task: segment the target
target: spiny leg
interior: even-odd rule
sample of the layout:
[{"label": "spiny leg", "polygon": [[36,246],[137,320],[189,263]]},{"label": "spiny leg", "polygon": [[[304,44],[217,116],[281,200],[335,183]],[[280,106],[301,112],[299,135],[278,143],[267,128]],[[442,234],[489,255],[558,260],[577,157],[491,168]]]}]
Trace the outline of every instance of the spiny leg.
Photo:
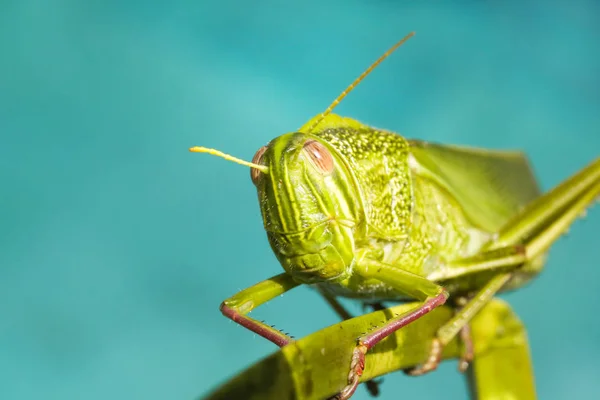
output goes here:
[{"label": "spiny leg", "polygon": [[353,352],[347,386],[343,388],[341,392],[331,399],[345,400],[351,397],[358,385],[365,366],[365,355],[369,349],[391,334],[428,313],[435,308],[444,304],[448,297],[448,293],[440,286],[422,277],[378,261],[363,258],[355,267],[355,273],[364,278],[375,278],[391,286],[398,291],[414,298],[424,300],[423,304],[406,313],[400,315],[393,318],[380,327],[358,339],[357,344]]},{"label": "spiny leg", "polygon": [[[379,378],[378,380],[373,379],[364,383],[371,394],[371,395],[375,397],[379,395],[379,387],[383,382],[383,378]],[[373,312],[376,311],[384,311],[387,307],[381,302],[366,302],[362,304],[363,311]]]},{"label": "spiny leg", "polygon": [[221,312],[228,318],[272,342],[281,347],[294,340],[293,338],[269,325],[249,317],[246,314],[262,304],[300,285],[294,281],[290,275],[284,273],[261,282],[236,294],[222,303],[220,307]]},{"label": "spiny leg", "polygon": [[405,314],[399,316],[389,321],[383,326],[358,340],[358,344],[353,353],[348,380],[348,385],[334,398],[340,400],[347,400],[355,391],[365,367],[365,353],[382,340],[396,331],[423,316],[435,308],[444,304],[448,296],[447,292],[444,291],[433,298],[428,300],[421,306]]},{"label": "spiny leg", "polygon": [[[387,307],[381,302],[363,302],[362,307],[363,311],[370,312],[379,311],[384,311]],[[379,393],[379,387],[383,382],[383,378],[379,378],[378,380],[373,379],[366,382],[364,382],[372,396],[376,397]]]}]

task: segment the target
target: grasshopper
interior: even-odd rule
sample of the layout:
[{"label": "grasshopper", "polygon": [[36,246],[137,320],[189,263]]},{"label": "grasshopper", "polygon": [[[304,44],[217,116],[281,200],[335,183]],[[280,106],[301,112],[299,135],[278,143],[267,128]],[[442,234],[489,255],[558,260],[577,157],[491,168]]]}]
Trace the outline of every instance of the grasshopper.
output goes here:
[{"label": "grasshopper", "polygon": [[412,36],[414,31],[394,45],[357,78],[325,111],[309,121],[297,131],[279,136],[258,150],[251,163],[205,147],[192,147],[190,151],[210,153],[249,167],[252,181],[256,187],[265,231],[272,249],[285,272],[242,291],[221,303],[220,310],[227,317],[279,346],[293,342],[291,337],[268,325],[247,316],[254,308],[302,284],[314,286],[343,319],[351,317],[336,299],[341,296],[367,302],[419,300],[421,305],[387,321],[359,338],[351,356],[347,383],[334,398],[349,399],[356,390],[365,366],[365,353],[392,333],[447,302],[456,309],[455,317],[438,329],[428,358],[420,365],[406,371],[409,375],[420,375],[435,369],[440,362],[443,347],[460,334],[465,349],[458,368],[464,371],[472,357],[468,323],[497,293],[522,287],[543,270],[547,250],[592,203],[600,193],[600,157],[546,194],[541,194],[527,159],[521,152],[487,150],[438,144],[407,139],[393,132],[368,126],[352,119],[336,115],[331,112],[349,92],[380,63]]}]

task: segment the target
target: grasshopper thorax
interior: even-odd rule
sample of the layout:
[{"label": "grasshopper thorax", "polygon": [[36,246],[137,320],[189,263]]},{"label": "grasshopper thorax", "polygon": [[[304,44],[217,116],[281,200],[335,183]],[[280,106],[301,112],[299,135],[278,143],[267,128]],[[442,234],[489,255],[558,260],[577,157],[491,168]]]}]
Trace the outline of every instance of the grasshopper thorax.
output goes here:
[{"label": "grasshopper thorax", "polygon": [[340,156],[328,143],[316,136],[303,133],[289,133],[272,140],[268,145],[259,149],[252,163],[268,167],[268,174],[256,169],[252,170],[252,180],[256,186],[265,229],[272,248],[284,269],[299,281],[306,283],[345,278],[350,272],[354,261],[354,231],[359,213],[356,189]]}]

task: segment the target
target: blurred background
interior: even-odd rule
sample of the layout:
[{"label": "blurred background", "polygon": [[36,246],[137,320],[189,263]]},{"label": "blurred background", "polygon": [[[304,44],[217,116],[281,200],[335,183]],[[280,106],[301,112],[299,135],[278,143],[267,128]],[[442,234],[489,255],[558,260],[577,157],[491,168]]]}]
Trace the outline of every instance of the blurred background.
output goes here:
[{"label": "blurred background", "polygon": [[[274,1],[77,1],[5,0],[0,3],[0,393],[1,399],[191,399],[201,395],[276,348],[221,316],[217,307],[225,297],[282,271],[268,246],[248,169],[219,159],[186,151],[192,144],[213,147],[247,159],[271,138],[295,129],[323,109],[365,68],[398,39],[414,29],[418,34],[364,81],[335,112],[424,140],[498,148],[521,148],[529,154],[542,187],[547,190],[600,155],[600,4],[596,1],[488,1],[418,2],[349,0],[296,2],[283,6]],[[600,210],[597,206],[554,246],[543,275],[526,289],[505,296],[528,327],[540,399],[600,398],[599,242]],[[300,337],[338,321],[315,292],[301,287],[252,313]],[[465,384],[452,361],[435,373],[416,379],[397,373],[386,377],[381,398],[466,398]],[[368,399],[366,390],[359,387],[356,399]]]}]

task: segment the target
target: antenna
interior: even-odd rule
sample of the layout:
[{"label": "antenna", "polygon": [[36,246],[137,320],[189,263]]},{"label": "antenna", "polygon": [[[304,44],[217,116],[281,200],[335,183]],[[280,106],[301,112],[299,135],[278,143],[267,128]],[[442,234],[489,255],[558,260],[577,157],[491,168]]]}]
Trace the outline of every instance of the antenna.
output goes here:
[{"label": "antenna", "polygon": [[307,132],[311,132],[316,126],[324,120],[326,116],[330,114],[337,105],[369,74],[383,61],[399,47],[414,35],[414,31],[408,34],[394,45],[381,56],[368,68],[345,89],[327,108],[309,128]]},{"label": "antenna", "polygon": [[269,169],[267,166],[257,164],[246,161],[232,156],[222,152],[215,149],[203,147],[199,146],[189,148],[189,152],[206,153],[220,157],[230,161],[256,169],[266,174],[268,173]]}]

